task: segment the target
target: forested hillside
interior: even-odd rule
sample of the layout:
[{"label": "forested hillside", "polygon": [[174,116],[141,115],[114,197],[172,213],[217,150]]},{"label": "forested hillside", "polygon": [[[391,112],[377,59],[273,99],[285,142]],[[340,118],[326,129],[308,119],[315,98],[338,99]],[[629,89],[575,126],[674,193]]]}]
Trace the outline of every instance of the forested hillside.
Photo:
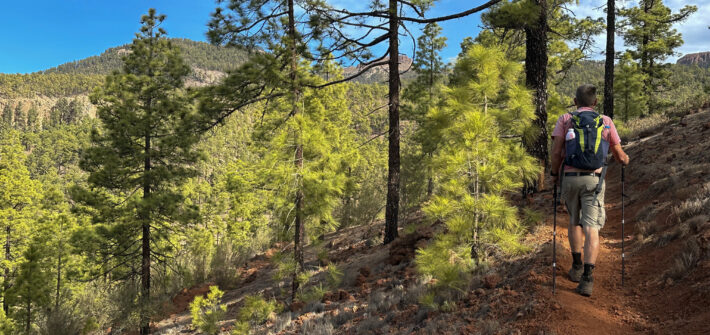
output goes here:
[{"label": "forested hillside", "polygon": [[[332,1],[219,1],[205,30],[209,43],[171,38],[161,26],[168,19],[153,8],[140,18],[141,27],[132,43],[108,49],[104,53],[31,74],[0,74],[0,239],[4,244],[0,265],[0,334],[394,334],[625,333],[694,332],[710,320],[697,303],[709,296],[710,258],[706,136],[710,119],[710,69],[666,62],[683,41],[673,26],[694,14],[694,5],[673,12],[658,0],[618,9],[619,32],[630,49],[611,53],[610,63],[591,60],[593,40],[607,28],[605,19],[569,15],[570,0],[553,3],[535,0],[477,2],[465,10],[432,17],[429,10],[437,1],[372,1],[365,12],[352,12],[332,6]],[[626,171],[633,194],[623,198],[618,163],[610,163],[607,230],[603,230],[596,293],[590,298],[575,293],[566,275],[571,250],[553,230],[553,206],[558,229],[566,238],[566,213],[552,202],[558,187],[549,180],[553,152],[550,134],[559,116],[575,109],[573,98],[581,84],[594,84],[595,110],[612,117],[632,161]],[[454,19],[467,20],[481,13],[481,29],[457,46],[458,57],[448,64],[441,55],[448,42],[439,23]],[[628,280],[638,286],[620,286],[616,267],[621,241],[631,244]],[[666,292],[687,305],[673,303],[667,316],[656,306]],[[414,55],[405,55],[398,43],[406,37],[417,43]],[[624,235],[620,203],[631,201]],[[602,93],[609,80],[615,83],[611,95]],[[612,96],[611,109],[601,107]]]}]

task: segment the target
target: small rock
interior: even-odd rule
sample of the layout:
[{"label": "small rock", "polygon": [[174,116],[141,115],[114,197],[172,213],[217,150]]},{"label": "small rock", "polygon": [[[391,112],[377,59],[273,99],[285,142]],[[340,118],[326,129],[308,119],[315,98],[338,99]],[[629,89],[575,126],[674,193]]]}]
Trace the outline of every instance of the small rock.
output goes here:
[{"label": "small rock", "polygon": [[665,282],[666,286],[671,286],[675,283],[674,282],[671,278],[667,278]]},{"label": "small rock", "polygon": [[557,303],[556,303],[551,307],[555,310],[560,310],[562,307]]}]

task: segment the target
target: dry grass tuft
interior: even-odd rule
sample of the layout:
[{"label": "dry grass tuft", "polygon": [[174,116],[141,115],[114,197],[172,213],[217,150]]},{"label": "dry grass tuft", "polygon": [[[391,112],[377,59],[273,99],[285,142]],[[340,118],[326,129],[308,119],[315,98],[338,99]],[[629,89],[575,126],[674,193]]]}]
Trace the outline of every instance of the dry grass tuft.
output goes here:
[{"label": "dry grass tuft", "polygon": [[694,269],[697,264],[700,257],[700,248],[695,239],[691,239],[686,244],[685,249],[677,255],[673,265],[667,272],[666,276],[674,280],[678,280],[684,277]]},{"label": "dry grass tuft", "polygon": [[326,319],[321,317],[322,318],[311,319],[304,321],[301,329],[301,333],[305,334],[316,335],[330,335],[334,334],[334,328],[332,324]]},{"label": "dry grass tuft", "polygon": [[620,122],[615,120],[620,137],[625,141],[638,137],[647,137],[657,132],[661,127],[670,122],[670,118],[661,114],[653,114],[647,117],[631,120],[625,123]]}]

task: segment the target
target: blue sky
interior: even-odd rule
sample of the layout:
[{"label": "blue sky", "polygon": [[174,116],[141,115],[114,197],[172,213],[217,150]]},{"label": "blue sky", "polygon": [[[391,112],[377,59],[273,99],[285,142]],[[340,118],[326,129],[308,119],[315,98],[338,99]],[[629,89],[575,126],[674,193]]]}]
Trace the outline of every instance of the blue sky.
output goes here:
[{"label": "blue sky", "polygon": [[[139,19],[151,6],[166,15],[165,27],[170,37],[180,37],[203,41],[209,16],[216,6],[214,0],[125,0],[117,1],[95,0],[4,0],[0,15],[0,73],[27,73],[41,70],[61,64],[99,54],[108,48],[131,42],[140,25]],[[665,0],[669,7],[676,9],[685,4],[696,4],[700,9],[691,19],[677,27],[687,43],[678,52],[685,53],[710,50],[710,32],[704,19],[710,16],[710,0],[683,1],[679,0]],[[473,15],[469,17],[441,23],[448,46],[442,53],[444,60],[451,60],[458,54],[460,42],[467,36],[475,36],[480,29],[479,15]],[[482,0],[472,1],[464,0],[439,0],[429,15],[436,16],[448,14],[485,2]],[[573,8],[579,16],[600,16],[605,14],[596,8],[606,0],[581,0],[579,5]],[[333,4],[354,10],[363,9],[369,1],[363,0],[328,0]],[[401,52],[411,55],[412,49],[409,39],[402,39]],[[596,44],[599,52],[604,44],[604,36],[598,36]],[[623,42],[617,37],[617,48],[623,48]],[[592,58],[602,58],[598,51]],[[626,0],[627,5],[635,2]]]}]

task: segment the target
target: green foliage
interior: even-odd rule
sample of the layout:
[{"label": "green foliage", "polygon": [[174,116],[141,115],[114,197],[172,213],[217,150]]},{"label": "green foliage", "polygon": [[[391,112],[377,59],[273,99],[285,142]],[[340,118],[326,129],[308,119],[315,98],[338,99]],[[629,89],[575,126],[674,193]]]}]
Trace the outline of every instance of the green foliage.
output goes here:
[{"label": "green foliage", "polygon": [[192,318],[192,327],[205,334],[213,335],[219,333],[219,328],[218,324],[223,318],[226,313],[227,305],[219,303],[224,293],[216,286],[210,286],[210,290],[206,297],[202,296],[197,296],[190,305],[190,310]]},{"label": "green foliage", "polygon": [[[297,299],[307,304],[309,303],[321,301],[328,290],[328,288],[319,283],[318,285],[314,285],[307,289],[302,290],[301,292],[297,293]],[[301,284],[305,284],[303,281]]]},{"label": "green foliage", "polygon": [[626,122],[630,119],[639,117],[646,114],[647,102],[647,98],[644,93],[643,86],[647,76],[639,70],[638,64],[633,61],[630,53],[625,53],[618,65],[618,71],[615,77],[615,111],[621,116],[623,121]]},{"label": "green foliage", "polygon": [[258,295],[249,295],[243,298],[243,305],[239,311],[236,319],[240,322],[248,323],[254,325],[262,324],[274,313],[279,313],[283,308],[283,306],[273,299],[268,301]]},{"label": "green foliage", "polygon": [[437,278],[437,285],[459,290],[465,282],[465,273],[473,269],[480,259],[485,257],[481,242],[495,246],[507,253],[518,253],[525,249],[518,243],[521,230],[516,208],[509,204],[505,194],[522,186],[524,180],[534,178],[538,169],[533,159],[525,153],[519,140],[500,138],[504,135],[521,135],[527,130],[533,117],[530,93],[520,83],[520,64],[507,60],[501,50],[474,44],[468,50],[465,56],[458,60],[454,69],[469,80],[454,83],[444,91],[446,105],[434,111],[447,117],[440,117],[449,121],[441,130],[443,145],[432,160],[435,168],[440,174],[440,188],[432,200],[424,209],[429,217],[443,220],[448,228],[446,233],[439,234],[427,248],[418,250],[416,260],[419,271]]},{"label": "green foliage", "polygon": [[80,165],[88,174],[89,188],[77,186],[73,190],[73,197],[93,219],[94,224],[75,235],[74,243],[90,255],[103,272],[112,272],[119,278],[130,278],[136,275],[136,263],[148,266],[139,266],[143,288],[141,296],[141,327],[147,327],[150,296],[148,281],[150,277],[150,264],[153,259],[163,260],[174,252],[169,233],[180,223],[194,222],[198,219],[195,206],[185,205],[177,187],[196,174],[194,164],[202,157],[194,147],[199,138],[194,129],[197,117],[191,105],[191,97],[185,94],[183,86],[190,69],[180,56],[179,50],[164,37],[165,33],[158,25],[165,19],[151,10],[142,19],[143,25],[125,57],[123,69],[106,77],[105,83],[92,94],[91,100],[97,107],[97,114],[103,126],[92,131],[90,147],[84,150]]},{"label": "green foliage", "polygon": [[671,74],[669,66],[663,63],[668,57],[674,54],[676,48],[682,45],[683,41],[680,33],[672,27],[674,23],[681,22],[697,10],[696,6],[688,5],[682,8],[675,14],[661,1],[641,0],[636,7],[624,8],[619,12],[624,19],[620,23],[626,45],[633,47],[629,52],[632,58],[639,61],[640,69],[644,76],[643,91],[648,103],[647,110],[653,112],[663,105],[658,94],[670,85],[669,79]]},{"label": "green foliage", "polygon": [[329,263],[327,267],[326,279],[330,288],[335,289],[339,287],[342,283],[344,274],[335,264]]},{"label": "green foliage", "polygon": [[38,314],[37,309],[41,309],[49,305],[51,289],[49,285],[50,281],[44,256],[46,252],[43,248],[44,241],[37,239],[33,240],[23,254],[24,261],[19,265],[17,281],[15,285],[7,292],[5,298],[8,299],[9,304],[17,307],[11,315],[23,327],[26,334],[30,334],[34,321]]},{"label": "green foliage", "polygon": [[5,315],[4,309],[0,308],[0,335],[10,335],[15,333],[15,327],[14,320],[13,320]]}]

